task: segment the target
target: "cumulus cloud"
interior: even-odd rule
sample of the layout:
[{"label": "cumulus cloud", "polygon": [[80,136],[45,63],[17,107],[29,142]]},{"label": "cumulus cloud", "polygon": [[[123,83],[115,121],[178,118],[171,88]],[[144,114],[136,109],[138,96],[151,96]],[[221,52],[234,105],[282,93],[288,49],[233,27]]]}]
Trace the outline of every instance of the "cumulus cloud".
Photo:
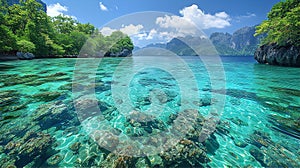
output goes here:
[{"label": "cumulus cloud", "polygon": [[112,34],[115,31],[120,31],[130,36],[140,36],[141,38],[141,35],[139,35],[141,31],[144,27],[144,26],[140,24],[136,25],[131,24],[126,26],[123,25],[122,28],[118,29],[113,29],[109,27],[103,27],[100,31],[104,36],[108,36]]},{"label": "cumulus cloud", "polygon": [[151,29],[148,35],[145,39],[148,40],[152,40],[157,34],[157,30],[153,29]]},{"label": "cumulus cloud", "polygon": [[103,11],[108,11],[108,8],[101,2],[99,2],[100,9]]},{"label": "cumulus cloud", "polygon": [[141,30],[142,28],[143,30],[144,26],[140,24],[136,25],[130,24],[131,25],[123,26],[120,30],[120,31],[130,36],[138,34]]},{"label": "cumulus cloud", "polygon": [[[193,5],[188,7],[186,7],[179,11],[179,13],[183,16],[171,16],[159,17],[156,22],[162,27],[166,28],[167,27],[171,27],[178,28],[179,26],[183,28],[180,29],[186,29],[191,26],[191,23],[195,24],[200,29],[220,28],[224,28],[225,27],[230,26],[230,19],[229,15],[225,12],[221,12],[213,14],[204,13],[201,9],[199,9],[197,5]],[[185,26],[181,26],[182,22],[184,22]]]},{"label": "cumulus cloud", "polygon": [[47,7],[47,15],[53,17],[63,14],[63,12],[67,12],[68,10],[69,9],[65,6],[63,6],[59,3],[55,3],[57,4],[51,4],[48,6]]},{"label": "cumulus cloud", "polygon": [[224,12],[221,12],[213,14],[205,14],[202,10],[198,8],[198,6],[194,4],[195,5],[193,5],[189,7],[185,7],[184,9],[180,10],[180,14],[184,17],[183,18],[188,20],[196,24],[200,29],[219,28],[223,28],[229,26],[230,26],[230,18],[228,14]]},{"label": "cumulus cloud", "polygon": [[100,30],[101,34],[103,34],[105,36],[109,36],[110,35],[114,32],[118,30],[117,29],[113,29],[109,27],[104,27]]},{"label": "cumulus cloud", "polygon": [[164,28],[168,30],[166,31],[173,32],[174,37],[178,36],[181,37],[182,37],[188,34],[191,35],[195,35],[195,34],[197,31],[196,27],[194,23],[182,17],[173,15],[174,16],[169,16],[167,15],[163,17],[158,17],[156,20],[156,24],[157,24],[162,28]]}]

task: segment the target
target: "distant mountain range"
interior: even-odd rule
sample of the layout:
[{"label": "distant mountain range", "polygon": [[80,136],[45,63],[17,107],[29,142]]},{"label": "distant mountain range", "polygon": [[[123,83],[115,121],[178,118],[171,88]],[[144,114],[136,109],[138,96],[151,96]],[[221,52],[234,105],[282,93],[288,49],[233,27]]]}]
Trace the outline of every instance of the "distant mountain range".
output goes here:
[{"label": "distant mountain range", "polygon": [[211,41],[215,46],[220,55],[253,55],[256,49],[260,43],[260,40],[265,36],[260,36],[254,37],[255,31],[255,27],[257,26],[253,26],[251,27],[245,27],[238,30],[233,33],[232,35],[228,33],[219,33],[219,32],[211,34],[210,39]]},{"label": "distant mountain range", "polygon": [[[151,48],[149,47],[162,48],[171,51],[181,56],[187,55],[191,56],[192,55],[199,55],[195,52],[202,54],[213,53],[214,48],[211,48],[214,46],[217,51],[219,55],[253,55],[256,49],[260,43],[260,41],[263,36],[254,37],[255,31],[255,26],[250,27],[245,27],[238,30],[233,33],[233,34],[217,32],[212,34],[209,39],[202,38],[198,37],[194,37],[190,36],[182,38],[175,38],[167,43],[163,44],[162,43],[156,44],[150,44],[143,48]],[[141,48],[135,48],[136,51]]]}]

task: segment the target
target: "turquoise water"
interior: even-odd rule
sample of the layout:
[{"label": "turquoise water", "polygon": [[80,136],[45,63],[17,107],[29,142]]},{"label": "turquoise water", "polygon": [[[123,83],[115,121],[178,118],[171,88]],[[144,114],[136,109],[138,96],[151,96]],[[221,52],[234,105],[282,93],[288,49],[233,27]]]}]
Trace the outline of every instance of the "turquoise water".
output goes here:
[{"label": "turquoise water", "polygon": [[[50,59],[4,62],[0,63],[0,166],[5,167],[11,166],[22,167],[123,167],[235,167],[300,167],[300,77],[300,69],[256,64],[252,57],[222,57],[222,64],[215,62],[208,66],[224,71],[224,76],[212,76],[214,68],[210,69],[197,57],[184,57],[181,64],[169,58],[164,60],[148,57],[123,59],[117,58],[91,59]],[[216,86],[212,78],[218,81]]]}]

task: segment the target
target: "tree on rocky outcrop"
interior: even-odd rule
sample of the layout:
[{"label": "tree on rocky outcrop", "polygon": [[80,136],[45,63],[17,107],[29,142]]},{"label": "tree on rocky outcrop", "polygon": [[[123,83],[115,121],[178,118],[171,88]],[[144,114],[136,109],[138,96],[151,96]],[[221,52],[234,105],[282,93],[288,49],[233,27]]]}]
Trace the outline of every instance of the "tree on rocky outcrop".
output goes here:
[{"label": "tree on rocky outcrop", "polygon": [[259,63],[276,65],[285,66],[291,66],[300,67],[300,12],[300,0],[285,0],[287,1],[282,1],[274,5],[270,12],[268,14],[268,20],[264,21],[261,25],[257,26],[256,31],[256,35],[259,35],[266,32],[267,36],[263,40],[261,46],[255,51],[254,57]]},{"label": "tree on rocky outcrop", "polygon": [[267,33],[267,34],[266,38],[262,41],[262,44],[269,44],[274,43],[280,46],[289,45],[291,45],[300,46],[300,1],[298,0],[285,0],[287,1],[282,1],[274,5],[271,10],[268,14],[268,20],[264,21],[260,25],[256,27],[256,35]]}]

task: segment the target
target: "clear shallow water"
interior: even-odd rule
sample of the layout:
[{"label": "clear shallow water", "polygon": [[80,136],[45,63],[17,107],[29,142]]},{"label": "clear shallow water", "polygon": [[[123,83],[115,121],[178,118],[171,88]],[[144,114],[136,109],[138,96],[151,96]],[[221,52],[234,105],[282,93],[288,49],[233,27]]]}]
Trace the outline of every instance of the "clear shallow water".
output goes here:
[{"label": "clear shallow water", "polygon": [[[99,65],[90,63],[98,61],[82,60],[76,67],[81,71],[74,74],[76,59],[51,59],[5,62],[0,64],[0,108],[1,112],[0,129],[0,164],[4,167],[11,165],[22,167],[56,166],[60,167],[90,166],[108,167],[125,165],[130,167],[161,166],[185,167],[189,166],[220,167],[299,167],[300,157],[299,143],[300,139],[300,69],[262,65],[256,64],[251,57],[222,57],[225,78],[226,94],[221,89],[213,91],[207,70],[201,61],[196,57],[185,57],[186,66],[178,65],[174,61],[169,60],[170,67],[161,69],[148,66],[137,73],[133,73],[136,66],[140,66],[135,59],[129,59],[129,63],[122,64],[123,59],[115,58],[104,58]],[[199,142],[199,138],[210,116],[220,119],[205,142]],[[213,98],[213,93],[225,97],[224,108],[214,113],[210,113],[214,105],[221,101]],[[185,78],[196,79],[196,86],[183,83]],[[177,126],[182,116],[188,121],[178,131]],[[174,139],[174,145],[167,146],[167,139]],[[125,155],[118,156],[110,152],[114,150]],[[131,73],[135,75],[129,80],[126,76]],[[191,97],[196,95],[199,101],[194,101]],[[190,108],[197,109],[196,114],[194,110],[183,111]],[[154,59],[145,57],[144,62]],[[180,91],[189,89],[184,94]],[[165,150],[158,150],[165,146]],[[138,157],[129,157],[133,155]]]}]

